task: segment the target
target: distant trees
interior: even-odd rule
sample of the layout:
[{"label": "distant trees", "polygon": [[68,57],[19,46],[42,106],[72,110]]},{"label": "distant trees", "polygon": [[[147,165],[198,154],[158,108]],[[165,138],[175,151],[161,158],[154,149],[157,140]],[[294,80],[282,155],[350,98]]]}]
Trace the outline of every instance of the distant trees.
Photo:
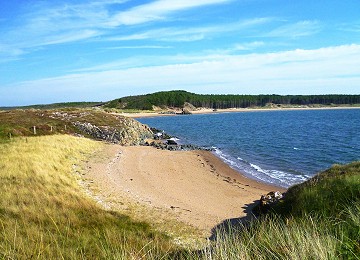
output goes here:
[{"label": "distant trees", "polygon": [[360,104],[360,95],[279,95],[204,95],[196,94],[180,90],[176,91],[157,92],[152,94],[134,96],[130,96],[108,102],[105,106],[110,107],[133,109],[144,109],[151,110],[153,106],[164,107],[182,107],[186,101],[192,104],[196,107],[206,107],[215,109],[236,108],[243,108],[255,106],[263,107],[267,104],[272,103],[278,105],[282,104],[287,105],[311,105],[316,104],[325,105]]}]

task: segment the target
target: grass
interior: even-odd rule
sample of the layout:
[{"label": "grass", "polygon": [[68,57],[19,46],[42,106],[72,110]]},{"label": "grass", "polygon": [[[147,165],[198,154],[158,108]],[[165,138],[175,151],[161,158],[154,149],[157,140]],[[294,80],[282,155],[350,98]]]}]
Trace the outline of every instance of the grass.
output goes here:
[{"label": "grass", "polygon": [[0,107],[0,109],[6,110],[21,109],[52,109],[71,108],[88,108],[102,105],[104,103],[100,102],[63,102],[63,103],[43,104],[26,106],[12,107]]},{"label": "grass", "polygon": [[290,188],[283,201],[275,206],[270,213],[253,222],[248,226],[229,226],[222,230],[218,230],[216,241],[210,242],[206,248],[198,252],[182,251],[178,256],[183,259],[360,259],[360,162],[355,162],[348,165],[336,165],[304,183]]},{"label": "grass", "polygon": [[227,233],[219,231],[220,237],[214,244],[210,246],[208,250],[204,250],[204,255],[200,259],[300,259],[335,259],[337,256],[336,248],[339,242],[335,237],[330,234],[316,221],[309,218],[306,220],[300,221],[289,224],[277,218],[266,218],[268,219],[253,222],[249,228],[230,228],[230,232]]},{"label": "grass", "polygon": [[90,258],[113,259],[128,259],[155,258],[166,256],[168,252],[174,248],[167,236],[153,230],[146,223],[133,221],[129,218],[118,213],[104,210],[85,194],[78,184],[76,176],[72,171],[74,164],[84,159],[90,153],[99,148],[101,144],[88,139],[62,135],[36,137],[18,138],[1,145],[0,160],[0,258],[11,259],[40,258],[44,259],[65,258],[69,259]]},{"label": "grass", "polygon": [[[49,110],[40,110],[34,109],[22,110],[0,111],[0,143],[4,143],[10,139],[10,137],[27,136],[35,136],[59,134],[75,134],[88,135],[74,126],[74,122],[89,123],[98,127],[105,128],[113,128],[120,132],[126,132],[127,136],[135,139],[138,137],[140,130],[135,128],[142,128],[141,124],[132,119],[123,116],[110,114],[98,109],[63,108],[65,109]],[[36,128],[36,134],[34,134],[34,125]]]}]

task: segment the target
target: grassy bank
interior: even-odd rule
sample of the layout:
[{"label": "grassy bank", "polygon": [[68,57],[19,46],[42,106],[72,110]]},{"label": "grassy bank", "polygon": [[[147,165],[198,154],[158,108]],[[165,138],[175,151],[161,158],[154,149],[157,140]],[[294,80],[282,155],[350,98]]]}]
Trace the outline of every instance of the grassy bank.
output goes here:
[{"label": "grassy bank", "polygon": [[167,237],[151,229],[146,223],[136,222],[115,212],[105,211],[90,198],[84,192],[80,187],[74,170],[75,164],[84,159],[86,155],[97,149],[101,144],[91,140],[62,135],[17,138],[1,145],[0,154],[0,238],[0,258],[17,259],[33,258],[52,259],[64,258],[68,259],[91,258],[113,259],[152,258],[157,258],[165,255],[173,247]]},{"label": "grassy bank", "polygon": [[[326,259],[360,259],[360,162],[355,162],[348,165],[336,165],[304,183],[290,188],[286,195],[285,199],[275,206],[270,213],[247,226],[225,226],[224,230],[217,230],[218,237],[214,243],[209,243],[208,247],[199,254],[190,253],[191,257],[195,259]],[[184,259],[190,252],[184,252]]]}]

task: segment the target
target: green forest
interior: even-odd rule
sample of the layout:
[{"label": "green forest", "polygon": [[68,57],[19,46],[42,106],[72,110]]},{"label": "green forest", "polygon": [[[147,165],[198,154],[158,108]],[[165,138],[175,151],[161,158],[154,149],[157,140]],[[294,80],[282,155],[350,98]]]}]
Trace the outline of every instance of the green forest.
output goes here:
[{"label": "green forest", "polygon": [[186,102],[190,103],[196,107],[204,107],[216,109],[236,108],[259,107],[263,107],[270,103],[278,105],[312,105],[317,104],[326,106],[335,105],[349,105],[360,104],[360,95],[274,95],[224,95],[202,94],[196,94],[180,90],[176,91],[170,91],[158,92],[151,94],[125,97],[108,102],[104,107],[126,109],[133,109],[152,110],[154,105],[155,106],[163,108],[168,107],[183,107],[184,103]]}]

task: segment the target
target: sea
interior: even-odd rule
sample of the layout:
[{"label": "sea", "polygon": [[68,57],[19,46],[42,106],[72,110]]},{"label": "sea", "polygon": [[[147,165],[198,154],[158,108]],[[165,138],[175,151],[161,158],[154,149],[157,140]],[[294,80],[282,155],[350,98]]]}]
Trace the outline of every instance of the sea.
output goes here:
[{"label": "sea", "polygon": [[207,148],[214,148],[214,153],[231,167],[251,178],[285,188],[305,181],[317,173],[330,167],[334,164],[344,164],[360,160],[360,109],[323,109],[319,110],[282,110],[217,113],[137,118],[142,123],[160,129],[178,138],[181,144],[193,144]]}]

